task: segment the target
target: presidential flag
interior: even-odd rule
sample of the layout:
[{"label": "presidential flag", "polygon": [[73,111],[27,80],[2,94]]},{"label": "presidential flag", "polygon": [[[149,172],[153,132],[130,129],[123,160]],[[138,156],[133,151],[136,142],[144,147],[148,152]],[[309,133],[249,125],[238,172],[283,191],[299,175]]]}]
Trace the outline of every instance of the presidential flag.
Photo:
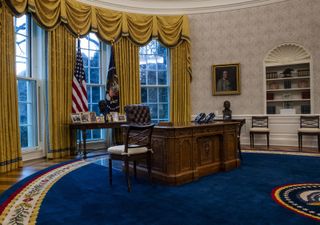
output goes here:
[{"label": "presidential flag", "polygon": [[112,112],[119,112],[119,90],[118,77],[116,71],[114,56],[114,50],[112,45],[110,60],[108,73],[107,78],[106,96],[107,108],[107,113]]},{"label": "presidential flag", "polygon": [[80,41],[78,38],[78,44],[76,56],[76,62],[73,79],[72,86],[72,111],[73,113],[86,112],[88,111],[88,104],[87,91],[85,78],[85,74],[83,65],[83,61],[80,46]]}]

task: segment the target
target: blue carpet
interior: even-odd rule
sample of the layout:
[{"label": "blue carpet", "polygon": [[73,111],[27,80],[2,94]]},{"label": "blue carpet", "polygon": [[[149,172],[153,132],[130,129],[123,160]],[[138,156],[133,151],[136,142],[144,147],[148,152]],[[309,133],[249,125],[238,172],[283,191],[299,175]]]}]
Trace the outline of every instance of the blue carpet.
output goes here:
[{"label": "blue carpet", "polygon": [[179,186],[166,186],[157,184],[152,186],[145,180],[133,181],[132,192],[128,193],[123,173],[113,170],[114,178],[113,187],[109,186],[107,168],[96,164],[90,164],[68,174],[56,183],[47,194],[40,208],[37,224],[50,225],[50,224],[97,225],[117,224],[174,225],[216,224],[237,225],[301,225],[318,224],[318,222],[294,213],[280,206],[271,199],[271,190],[277,186],[289,183],[319,182],[320,158],[316,157],[258,154],[243,154],[243,162],[240,168],[231,171],[204,177],[195,182]]}]

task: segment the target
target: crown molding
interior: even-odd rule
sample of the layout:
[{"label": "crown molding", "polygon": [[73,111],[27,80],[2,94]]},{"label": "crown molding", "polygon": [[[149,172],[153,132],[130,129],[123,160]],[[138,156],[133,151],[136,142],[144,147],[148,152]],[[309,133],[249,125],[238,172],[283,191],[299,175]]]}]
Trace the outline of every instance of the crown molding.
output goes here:
[{"label": "crown molding", "polygon": [[173,1],[167,0],[105,0],[78,0],[78,1],[95,6],[101,7],[114,10],[133,13],[135,13],[165,15],[195,14],[215,12],[240,9],[259,6],[281,2],[291,0],[177,0]]}]

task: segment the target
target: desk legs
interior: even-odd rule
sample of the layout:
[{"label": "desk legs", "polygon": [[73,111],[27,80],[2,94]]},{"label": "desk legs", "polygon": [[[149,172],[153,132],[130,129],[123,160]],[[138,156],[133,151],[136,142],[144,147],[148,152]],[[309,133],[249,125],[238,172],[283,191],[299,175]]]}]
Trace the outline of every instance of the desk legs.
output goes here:
[{"label": "desk legs", "polygon": [[83,158],[86,159],[87,158],[86,143],[86,129],[81,130],[82,132],[83,146]]}]

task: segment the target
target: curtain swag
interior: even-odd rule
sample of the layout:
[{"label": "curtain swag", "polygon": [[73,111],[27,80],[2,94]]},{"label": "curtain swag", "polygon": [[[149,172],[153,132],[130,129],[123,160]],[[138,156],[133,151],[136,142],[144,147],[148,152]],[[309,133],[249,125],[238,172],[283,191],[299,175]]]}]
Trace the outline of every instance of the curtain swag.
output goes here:
[{"label": "curtain swag", "polygon": [[108,42],[115,42],[123,36],[127,36],[135,43],[139,45],[143,45],[149,42],[152,38],[156,38],[166,46],[171,47],[177,46],[184,40],[189,41],[189,24],[188,17],[184,15],[178,16],[167,16],[147,15],[127,13],[92,6],[72,0],[0,0],[5,1],[15,15],[21,15],[28,11],[32,13],[37,22],[49,30],[54,29],[61,23],[65,24],[73,34],[83,36],[92,31],[97,33],[101,40]]}]

